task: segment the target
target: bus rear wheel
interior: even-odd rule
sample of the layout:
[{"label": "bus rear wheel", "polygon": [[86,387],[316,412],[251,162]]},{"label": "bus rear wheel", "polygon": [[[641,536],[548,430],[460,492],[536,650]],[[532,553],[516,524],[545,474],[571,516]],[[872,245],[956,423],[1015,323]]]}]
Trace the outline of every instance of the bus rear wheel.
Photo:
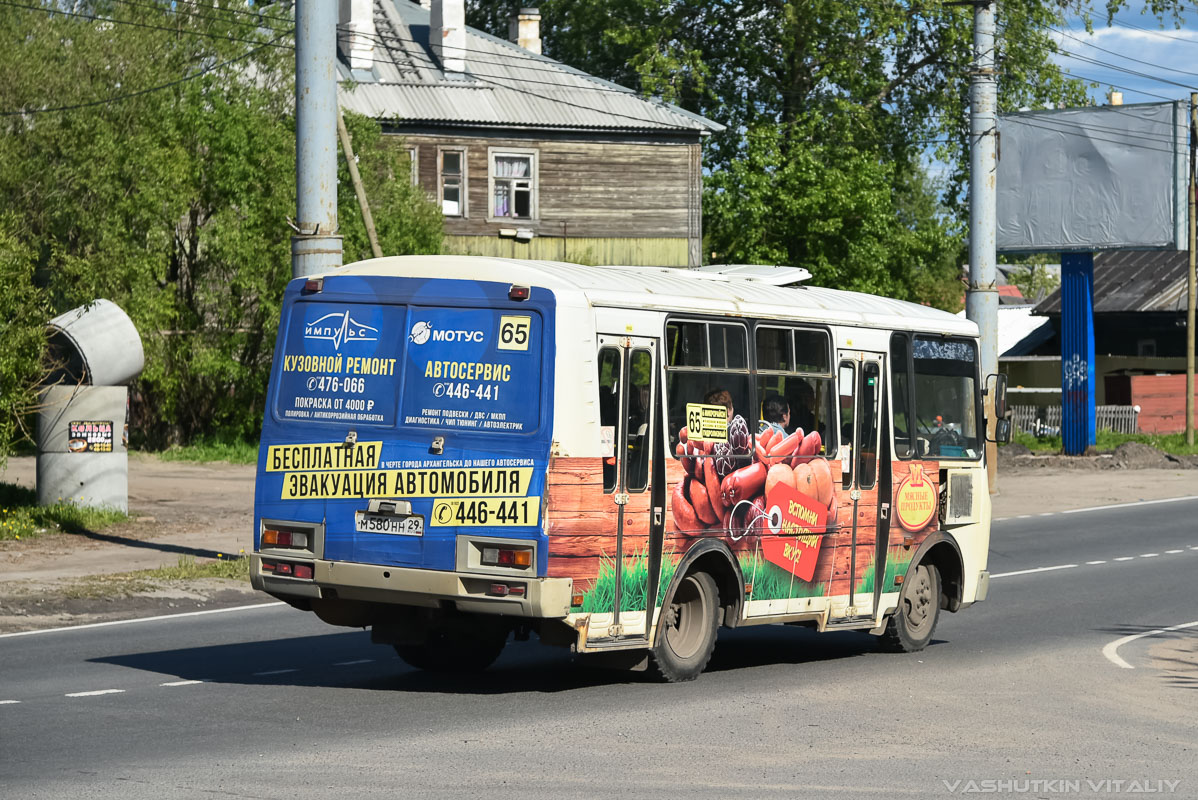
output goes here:
[{"label": "bus rear wheel", "polygon": [[414,668],[435,672],[458,673],[479,672],[485,670],[498,658],[505,646],[508,634],[507,627],[478,625],[467,628],[446,628],[430,631],[425,641],[416,644],[406,643],[393,645],[400,658]]},{"label": "bus rear wheel", "polygon": [[916,568],[901,592],[897,611],[888,621],[885,632],[880,636],[880,648],[890,652],[916,652],[924,649],[931,640],[938,620],[940,603],[940,580],[938,571],[934,565],[922,562]]},{"label": "bus rear wheel", "polygon": [[714,649],[719,620],[719,593],[714,580],[707,572],[697,571],[688,574],[678,585],[669,600],[662,608],[659,632],[652,650],[653,661],[659,675],[668,682],[680,682],[694,680],[705,668]]}]

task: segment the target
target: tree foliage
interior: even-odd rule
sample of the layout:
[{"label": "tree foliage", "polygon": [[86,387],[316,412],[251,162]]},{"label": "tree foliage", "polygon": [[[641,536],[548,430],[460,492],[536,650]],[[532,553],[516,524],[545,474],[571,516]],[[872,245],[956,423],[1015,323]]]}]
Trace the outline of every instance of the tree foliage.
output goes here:
[{"label": "tree foliage", "polygon": [[[808,267],[820,283],[958,308],[962,294],[957,267],[962,257],[968,164],[968,89],[972,58],[972,14],[968,4],[858,0],[542,0],[544,53],[572,66],[678,104],[726,126],[707,146],[704,219],[709,255],[720,261],[772,261]],[[998,5],[999,111],[1055,103],[1086,104],[1083,84],[1063,74],[1050,58],[1057,48],[1051,27],[1061,25],[1067,12],[1091,10],[1089,0],[1006,0]],[[468,22],[502,36],[517,4],[503,0],[468,1]],[[934,160],[948,167],[942,181],[930,181],[925,167]],[[1151,0],[1149,10],[1160,15],[1180,6],[1171,0]],[[1110,14],[1128,0],[1112,0],[1101,9]]]},{"label": "tree foliage", "polygon": [[[227,438],[253,436],[260,421],[283,289],[290,276],[290,231],[285,221],[295,210],[294,55],[289,18],[248,13],[237,5],[114,0],[66,5],[47,0],[36,9],[10,9],[0,19],[0,193],[9,200],[0,243],[4,270],[27,275],[28,307],[38,312],[14,322],[25,333],[39,329],[50,316],[104,296],[130,314],[143,339],[147,367],[134,388],[134,430],[157,444],[205,435]],[[393,191],[384,181],[396,155],[379,143],[377,124],[355,119],[354,124],[371,191],[393,252],[438,250],[441,223],[410,188]],[[37,360],[26,354],[2,360],[4,386],[27,385]],[[357,219],[356,200],[346,184],[339,197],[341,218]],[[5,405],[0,451],[5,450],[12,409]],[[351,246],[358,241],[352,223],[346,232]]]}]

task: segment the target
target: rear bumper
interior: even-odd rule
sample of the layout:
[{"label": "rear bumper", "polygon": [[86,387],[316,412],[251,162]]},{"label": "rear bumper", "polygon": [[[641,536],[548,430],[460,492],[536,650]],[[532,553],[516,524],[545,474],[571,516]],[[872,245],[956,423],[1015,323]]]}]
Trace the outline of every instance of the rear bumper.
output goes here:
[{"label": "rear bumper", "polygon": [[[254,587],[282,599],[340,599],[389,604],[429,607],[436,607],[447,601],[453,603],[459,611],[533,618],[563,619],[569,614],[572,592],[572,580],[568,578],[515,578],[510,575],[486,575],[475,573],[441,571],[322,560],[302,560],[313,565],[313,580],[281,577],[261,571],[261,555],[252,554],[251,582]],[[489,595],[491,586],[496,583],[525,586],[524,597]]]}]

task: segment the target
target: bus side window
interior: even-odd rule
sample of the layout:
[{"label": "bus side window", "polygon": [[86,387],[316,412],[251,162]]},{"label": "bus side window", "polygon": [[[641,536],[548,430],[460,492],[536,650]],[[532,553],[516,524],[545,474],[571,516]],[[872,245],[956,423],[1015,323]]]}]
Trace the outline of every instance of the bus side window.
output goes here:
[{"label": "bus side window", "polygon": [[872,489],[876,482],[878,445],[880,372],[877,362],[866,362],[862,369],[862,382],[859,399],[858,418],[860,435],[857,444],[857,483],[861,489]]},{"label": "bus side window", "polygon": [[[619,348],[604,347],[599,350],[598,367],[599,416],[604,441],[612,442],[613,448],[618,439],[618,429],[620,397],[621,355]],[[613,493],[616,487],[617,471],[614,449],[609,453],[605,453],[603,459],[603,479],[604,493]]]},{"label": "bus side window", "polygon": [[895,454],[898,458],[904,459],[913,456],[910,404],[911,391],[910,368],[910,348],[909,339],[906,334],[897,333],[892,336],[891,343],[890,364]]},{"label": "bus side window", "polygon": [[852,484],[851,466],[853,462],[855,395],[856,371],[852,362],[841,362],[838,372],[839,396],[839,411],[841,443],[840,454],[843,479],[843,488],[848,489]]},{"label": "bus side window", "polygon": [[638,348],[631,353],[629,368],[630,391],[627,418],[628,443],[625,456],[627,464],[625,485],[628,491],[639,492],[647,488],[648,478],[650,433],[652,429],[652,382],[653,372],[651,351]]}]

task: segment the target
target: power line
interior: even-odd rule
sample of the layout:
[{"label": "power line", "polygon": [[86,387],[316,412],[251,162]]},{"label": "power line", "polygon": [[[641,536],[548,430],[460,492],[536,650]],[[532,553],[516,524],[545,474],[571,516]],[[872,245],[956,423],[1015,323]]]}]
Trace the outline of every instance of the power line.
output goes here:
[{"label": "power line", "polygon": [[1198,77],[1198,72],[1187,71],[1152,62],[1147,61],[1122,54],[1116,51],[1105,48],[1086,41],[1065,31],[1049,26],[1049,29],[1057,32],[1086,46],[1123,59],[1155,68],[1190,76]]},{"label": "power line", "polygon": [[[108,2],[136,8],[140,8],[219,22],[249,28],[264,28],[276,33],[280,32],[284,28],[274,28],[264,23],[263,20],[294,25],[294,20],[288,17],[273,16],[262,12],[246,11],[235,8],[222,8],[216,5],[200,7],[196,0],[177,0],[169,7],[162,5],[131,0],[108,0]],[[238,15],[253,17],[257,22],[239,20]],[[201,13],[201,11],[213,12],[211,14]],[[235,15],[230,17],[221,15]]]},{"label": "power line", "polygon": [[286,49],[287,45],[276,45],[272,43],[278,39],[267,43],[257,40],[245,39],[237,37],[175,27],[162,26],[108,17],[104,17],[78,12],[74,12],[18,3],[7,0],[0,0],[0,6],[4,6],[33,11],[39,11],[52,15],[61,15],[79,18],[95,22],[100,22],[163,31],[171,33],[198,36],[225,41],[232,41],[249,44],[282,47]]},{"label": "power line", "polygon": [[[236,57],[204,69],[191,75],[149,88],[90,102],[48,108],[28,109],[0,112],[0,117],[23,116],[35,114],[73,110],[110,104],[173,87],[201,77],[238,62],[245,60],[262,50],[274,42],[268,42]],[[292,32],[288,31],[277,38]]]},{"label": "power line", "polygon": [[1161,77],[1079,55],[1065,50],[1060,50],[1065,57],[1116,71],[1155,82],[1179,87],[1192,91],[1198,91],[1198,87]]},{"label": "power line", "polygon": [[1063,73],[1070,76],[1089,83],[1099,84],[1103,84],[1126,91],[1151,97],[1162,100],[1171,102],[1177,99],[1157,94],[1143,90],[1113,83],[1105,80],[1101,80],[1091,77],[1084,76],[1068,69],[1062,68]]}]

